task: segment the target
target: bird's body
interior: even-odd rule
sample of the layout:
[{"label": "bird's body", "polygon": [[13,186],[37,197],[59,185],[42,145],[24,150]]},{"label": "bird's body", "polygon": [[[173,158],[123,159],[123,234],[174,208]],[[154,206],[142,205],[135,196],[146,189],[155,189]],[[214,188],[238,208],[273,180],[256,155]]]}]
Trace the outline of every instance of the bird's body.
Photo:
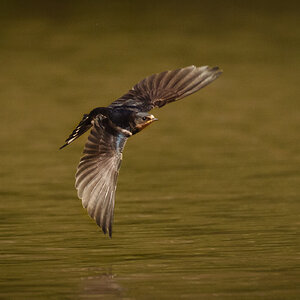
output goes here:
[{"label": "bird's body", "polygon": [[102,229],[104,233],[108,233],[111,238],[112,230],[113,216],[117,178],[122,158],[122,153],[126,142],[128,138],[142,130],[153,122],[157,120],[154,116],[148,113],[152,108],[161,107],[168,103],[178,100],[191,94],[197,91],[216,79],[223,72],[217,67],[212,68],[191,66],[184,68],[160,73],[152,75],[139,82],[127,93],[112,103],[107,107],[99,107],[92,110],[89,114],[85,114],[81,121],[68,138],[62,148],[68,145],[81,135],[91,128],[92,128],[83,152],[84,154],[80,161],[76,175],[76,188],[84,206],[87,210],[89,215],[93,218]]}]

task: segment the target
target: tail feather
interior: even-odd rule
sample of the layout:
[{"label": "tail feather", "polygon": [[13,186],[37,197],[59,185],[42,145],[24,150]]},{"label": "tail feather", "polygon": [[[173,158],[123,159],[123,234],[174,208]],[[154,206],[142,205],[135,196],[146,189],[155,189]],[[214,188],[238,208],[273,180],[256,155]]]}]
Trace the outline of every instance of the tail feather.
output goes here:
[{"label": "tail feather", "polygon": [[80,136],[92,127],[92,123],[91,122],[93,118],[92,119],[91,114],[84,114],[83,118],[77,126],[70,135],[65,141],[65,144],[60,147],[59,149],[61,149],[65,147],[71,143]]},{"label": "tail feather", "polygon": [[61,149],[65,147],[71,143],[76,139],[87,131],[91,128],[93,124],[92,121],[99,115],[106,117],[109,115],[109,109],[102,107],[98,107],[94,109],[88,114],[84,114],[82,119],[80,122],[70,135],[65,141],[65,144],[60,147],[59,149]]}]

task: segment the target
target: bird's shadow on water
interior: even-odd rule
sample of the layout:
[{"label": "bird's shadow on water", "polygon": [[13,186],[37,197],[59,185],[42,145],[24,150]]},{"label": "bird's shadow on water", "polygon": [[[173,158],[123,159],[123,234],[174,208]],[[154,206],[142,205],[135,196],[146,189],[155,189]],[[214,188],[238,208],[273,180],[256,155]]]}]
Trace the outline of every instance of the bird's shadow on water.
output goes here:
[{"label": "bird's shadow on water", "polygon": [[116,299],[123,298],[124,296],[125,289],[118,283],[116,279],[116,275],[110,270],[99,269],[96,273],[90,276],[83,277],[79,285],[79,299],[88,299],[92,298],[99,299]]}]

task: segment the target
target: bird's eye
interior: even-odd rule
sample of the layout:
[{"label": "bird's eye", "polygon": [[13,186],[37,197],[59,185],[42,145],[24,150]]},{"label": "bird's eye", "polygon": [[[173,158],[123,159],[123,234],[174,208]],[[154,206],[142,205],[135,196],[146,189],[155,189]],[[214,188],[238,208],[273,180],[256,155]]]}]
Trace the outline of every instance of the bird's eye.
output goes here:
[{"label": "bird's eye", "polygon": [[147,118],[146,116],[141,119],[144,120],[144,121],[148,119]]}]

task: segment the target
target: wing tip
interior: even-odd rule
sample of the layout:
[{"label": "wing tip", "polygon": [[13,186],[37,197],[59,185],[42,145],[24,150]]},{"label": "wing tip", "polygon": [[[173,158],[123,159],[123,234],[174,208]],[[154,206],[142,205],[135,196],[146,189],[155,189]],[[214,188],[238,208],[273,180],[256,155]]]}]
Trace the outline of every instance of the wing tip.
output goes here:
[{"label": "wing tip", "polygon": [[101,229],[104,234],[104,235],[108,234],[108,236],[111,240],[112,236],[112,229],[110,224],[108,227],[108,228],[104,225],[99,225],[97,222],[97,224]]},{"label": "wing tip", "polygon": [[107,226],[99,226],[102,230],[102,231],[105,235],[108,234],[108,236],[111,240],[112,238],[112,230],[110,226],[107,228],[105,227]]},{"label": "wing tip", "polygon": [[204,65],[206,66],[201,66],[196,68],[200,70],[203,69],[205,69],[210,71],[211,72],[221,72],[222,74],[223,70],[218,66],[214,66],[212,67],[208,65]]},{"label": "wing tip", "polygon": [[217,66],[212,67],[208,66],[204,66],[202,67],[201,67],[196,68],[200,71],[199,74],[201,77],[201,74],[205,74],[206,72],[206,77],[211,79],[212,81],[218,78],[223,72],[224,71]]},{"label": "wing tip", "polygon": [[224,71],[217,66],[213,66],[215,67],[211,67],[211,71],[216,72],[222,74],[223,72]]},{"label": "wing tip", "polygon": [[101,229],[105,236],[108,232],[108,236],[111,240],[112,236],[112,221],[109,221],[108,226],[107,225],[105,219],[100,220],[100,218],[94,217],[94,219],[96,222],[96,223]]}]

